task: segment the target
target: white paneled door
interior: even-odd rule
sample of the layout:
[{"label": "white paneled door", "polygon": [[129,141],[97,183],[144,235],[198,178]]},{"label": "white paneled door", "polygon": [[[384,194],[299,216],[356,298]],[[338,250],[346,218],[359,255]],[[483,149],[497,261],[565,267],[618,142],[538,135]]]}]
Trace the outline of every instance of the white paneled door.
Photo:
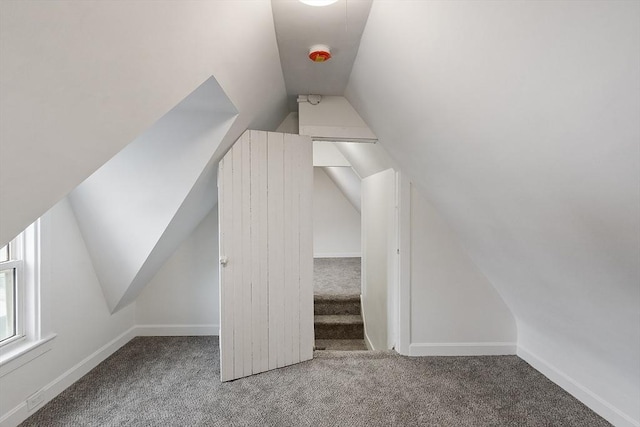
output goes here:
[{"label": "white paneled door", "polygon": [[259,131],[246,131],[220,162],[218,176],[220,244],[220,347],[221,381],[227,381],[312,359],[314,342],[313,311],[312,193],[313,186],[312,143],[310,137]]}]

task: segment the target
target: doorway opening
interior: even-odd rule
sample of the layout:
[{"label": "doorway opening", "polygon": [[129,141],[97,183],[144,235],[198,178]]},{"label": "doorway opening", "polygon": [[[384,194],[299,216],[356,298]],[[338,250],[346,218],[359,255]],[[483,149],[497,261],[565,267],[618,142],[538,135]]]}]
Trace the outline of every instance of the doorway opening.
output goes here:
[{"label": "doorway opening", "polygon": [[[314,221],[314,326],[316,350],[367,350],[361,304],[362,287],[361,268],[361,222],[360,199],[360,179],[345,159],[334,152],[334,159],[322,158],[316,148],[314,158]],[[328,143],[322,143],[320,150],[330,150]]]},{"label": "doorway opening", "polygon": [[314,141],[314,220],[314,327],[317,349],[338,350],[387,350],[395,347],[397,335],[397,281],[399,260],[397,174],[388,162],[379,161],[382,157],[380,147],[362,143]]}]

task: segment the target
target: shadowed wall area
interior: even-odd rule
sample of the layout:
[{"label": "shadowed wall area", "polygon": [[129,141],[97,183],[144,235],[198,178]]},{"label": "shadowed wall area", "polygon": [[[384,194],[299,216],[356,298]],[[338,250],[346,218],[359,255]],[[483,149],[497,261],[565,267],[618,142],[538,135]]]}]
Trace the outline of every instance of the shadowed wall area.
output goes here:
[{"label": "shadowed wall area", "polygon": [[265,426],[347,425],[351,426],[426,425],[479,426],[484,425],[553,426],[605,426],[609,424],[516,356],[470,357],[429,357],[407,358],[392,352],[315,352],[315,360],[222,384],[219,379],[218,337],[138,337],[130,342],[22,424],[26,426],[114,426],[187,425],[226,426],[230,425]]}]

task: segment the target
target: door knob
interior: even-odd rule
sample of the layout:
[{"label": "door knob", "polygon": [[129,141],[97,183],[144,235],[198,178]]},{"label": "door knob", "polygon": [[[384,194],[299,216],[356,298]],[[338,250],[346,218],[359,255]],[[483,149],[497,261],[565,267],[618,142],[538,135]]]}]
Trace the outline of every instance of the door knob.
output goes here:
[{"label": "door knob", "polygon": [[226,266],[228,262],[228,258],[225,256],[221,256],[219,260],[219,261],[222,266]]}]

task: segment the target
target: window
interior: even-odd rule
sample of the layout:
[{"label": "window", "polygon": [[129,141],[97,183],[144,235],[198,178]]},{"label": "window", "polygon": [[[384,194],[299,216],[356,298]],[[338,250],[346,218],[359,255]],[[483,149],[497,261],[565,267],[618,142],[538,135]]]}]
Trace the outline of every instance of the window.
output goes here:
[{"label": "window", "polygon": [[47,337],[42,337],[40,290],[40,220],[38,220],[5,247],[0,248],[0,378],[43,354],[52,348],[52,342],[56,335],[50,332]]},{"label": "window", "polygon": [[23,271],[24,255],[23,246],[24,235],[22,234],[7,245],[0,249],[0,345],[5,345],[18,339],[24,336],[23,329],[24,324],[22,316],[23,316],[22,303],[24,296],[24,282]]},{"label": "window", "polygon": [[39,219],[7,245],[0,249],[0,369],[7,359],[23,352],[35,343],[40,340],[40,285],[39,280],[40,274]]}]

